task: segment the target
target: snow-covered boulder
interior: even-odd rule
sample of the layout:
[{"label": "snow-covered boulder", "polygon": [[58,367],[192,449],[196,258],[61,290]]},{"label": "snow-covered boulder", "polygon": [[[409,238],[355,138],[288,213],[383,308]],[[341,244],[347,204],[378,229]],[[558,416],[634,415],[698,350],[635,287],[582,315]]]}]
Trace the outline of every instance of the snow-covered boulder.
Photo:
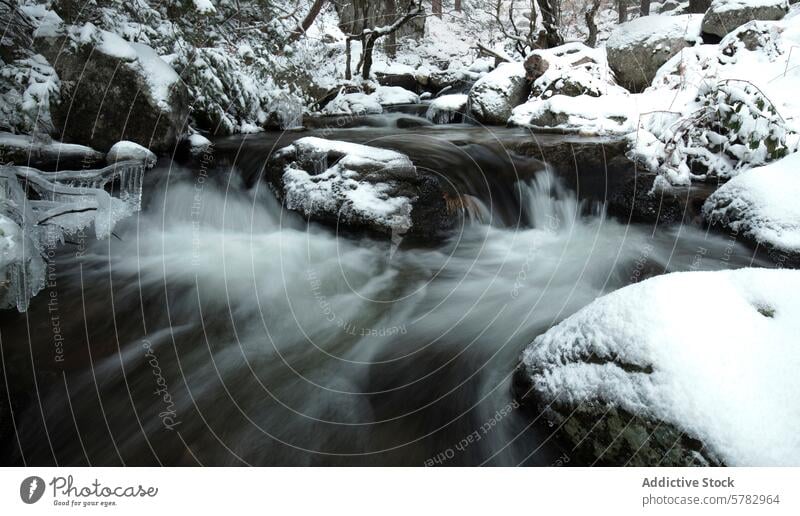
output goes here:
[{"label": "snow-covered boulder", "polygon": [[631,104],[630,96],[618,95],[599,97],[584,95],[573,97],[558,95],[545,99],[533,99],[515,108],[509,120],[510,125],[526,127],[536,130],[566,133],[577,133],[589,135],[615,135],[629,133],[636,130],[636,109]]},{"label": "snow-covered boulder", "polygon": [[157,158],[155,154],[148,149],[136,143],[129,141],[120,141],[113,145],[106,155],[106,161],[110,164],[125,161],[140,161],[144,163],[145,167],[150,168],[155,165]]},{"label": "snow-covered boulder", "polygon": [[469,92],[468,101],[469,115],[481,123],[496,125],[505,125],[512,112],[513,108],[523,103],[528,96],[530,86],[523,63],[517,62],[502,64],[476,82]]},{"label": "snow-covered boulder", "polygon": [[438,97],[431,101],[426,114],[426,118],[437,124],[445,124],[453,122],[461,121],[468,102],[468,96],[465,94],[452,94]]},{"label": "snow-covered boulder", "polygon": [[322,113],[328,115],[355,115],[378,114],[382,113],[384,107],[418,103],[420,98],[417,94],[398,86],[377,86],[371,93],[367,93],[359,91],[353,92],[342,91],[322,109]]},{"label": "snow-covered boulder", "polygon": [[307,218],[344,229],[367,230],[373,233],[397,237],[411,237],[432,241],[444,230],[450,227],[455,219],[448,209],[443,192],[434,176],[419,172],[407,156],[394,151],[347,142],[305,137],[271,155],[267,168],[266,179],[288,209],[302,213]]},{"label": "snow-covered boulder", "polygon": [[743,269],[732,271],[675,273],[652,278],[603,296],[534,340],[522,354],[522,367],[517,376],[516,393],[537,406],[550,422],[560,426],[559,437],[587,463],[623,465],[676,465],[720,463],[731,465],[800,465],[800,410],[796,401],[800,391],[800,347],[796,338],[800,329],[800,303],[795,293],[800,289],[800,270]]},{"label": "snow-covered boulder", "polygon": [[795,255],[800,254],[800,206],[797,201],[800,197],[800,153],[796,152],[776,162],[744,172],[723,185],[708,198],[703,209],[706,219],[712,224],[720,224],[757,242],[779,251],[784,251]]},{"label": "snow-covered boulder", "polygon": [[414,104],[419,102],[419,96],[415,93],[399,86],[378,86],[371,95],[376,99],[381,106],[390,106],[406,104]]},{"label": "snow-covered boulder", "polygon": [[722,37],[744,24],[754,20],[781,20],[788,11],[789,5],[788,0],[714,0],[704,15],[702,22],[702,32]]},{"label": "snow-covered boulder", "polygon": [[654,15],[639,18],[620,25],[613,31],[606,44],[608,64],[614,72],[618,83],[634,92],[639,92],[649,86],[659,68],[671,58],[683,49],[700,42],[700,28],[702,17],[698,15],[682,15],[676,16]]},{"label": "snow-covered boulder", "polygon": [[328,115],[355,115],[378,114],[383,113],[383,108],[376,98],[362,92],[353,92],[351,93],[340,93],[322,109],[322,113]]},{"label": "snow-covered boulder", "polygon": [[177,73],[151,48],[143,44],[127,42],[117,35],[97,28],[90,23],[80,27],[70,27],[46,32],[36,39],[35,46],[52,63],[61,81],[61,101],[53,108],[52,117],[57,131],[65,141],[84,144],[105,151],[119,140],[132,140],[157,152],[167,150],[175,144],[182,131],[189,112],[187,90]]},{"label": "snow-covered boulder", "polygon": [[568,43],[554,48],[537,50],[527,57],[525,63],[529,79],[532,80],[530,98],[547,98],[557,95],[576,97],[581,95],[598,96],[614,93],[625,93],[624,89],[616,85],[607,63],[605,52],[601,49],[594,49],[580,43]]},{"label": "snow-covered boulder", "polygon": [[187,138],[187,142],[189,147],[190,154],[193,156],[199,156],[207,152],[213,145],[211,141],[207,138],[201,134],[197,133],[193,133]]}]

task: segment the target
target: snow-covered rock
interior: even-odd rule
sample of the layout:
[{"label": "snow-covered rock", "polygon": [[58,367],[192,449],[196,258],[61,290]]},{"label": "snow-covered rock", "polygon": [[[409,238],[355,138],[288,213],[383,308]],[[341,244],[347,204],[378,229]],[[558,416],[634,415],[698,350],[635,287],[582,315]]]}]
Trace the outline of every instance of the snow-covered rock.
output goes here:
[{"label": "snow-covered rock", "polygon": [[625,93],[624,89],[616,85],[606,59],[605,52],[601,49],[590,48],[580,43],[568,43],[558,47],[533,51],[525,60],[528,73],[528,78],[532,80],[530,99],[539,98],[544,99],[557,95],[576,97],[580,95],[598,96],[614,93]]},{"label": "snow-covered rock", "polygon": [[529,101],[515,108],[507,122],[511,125],[527,127],[537,130],[598,135],[625,134],[635,130],[635,120],[638,113],[629,92],[615,83],[602,49],[594,49],[579,43],[568,43],[561,46],[545,50],[536,50],[526,60],[528,78],[533,80]]},{"label": "snow-covered rock", "polygon": [[194,156],[200,155],[204,153],[212,146],[212,142],[204,136],[198,133],[193,133],[187,138],[189,146],[190,153]]},{"label": "snow-covered rock", "polygon": [[700,42],[700,29],[702,17],[698,15],[682,15],[676,16],[654,15],[639,18],[618,26],[611,35],[606,44],[608,63],[615,74],[618,83],[634,92],[639,92],[649,86],[659,68],[671,58],[683,49]]},{"label": "snow-covered rock", "polygon": [[418,95],[408,90],[398,86],[378,86],[371,95],[376,99],[381,106],[389,106],[418,103],[420,99]]},{"label": "snow-covered rock", "polygon": [[131,140],[157,151],[165,151],[175,144],[182,130],[189,112],[187,91],[178,74],[151,47],[138,43],[130,43],[114,33],[99,29],[88,23],[82,27],[68,26],[36,39],[35,45],[54,66],[61,81],[61,100],[51,113],[57,130],[64,140],[106,150],[118,140]]},{"label": "snow-covered rock", "polygon": [[508,124],[525,127],[536,130],[593,135],[607,135],[626,134],[636,130],[636,109],[631,100],[630,96],[618,95],[598,97],[587,95],[573,97],[558,95],[545,99],[534,99],[514,108]]},{"label": "snow-covered rock", "polygon": [[469,115],[481,123],[496,125],[505,125],[512,112],[513,108],[523,103],[529,94],[529,84],[523,62],[502,63],[494,70],[477,81],[469,92],[469,100],[468,105]]},{"label": "snow-covered rock", "polygon": [[638,464],[684,465],[720,462],[729,465],[800,465],[800,406],[796,403],[800,390],[800,347],[796,338],[800,328],[800,305],[796,293],[800,286],[800,270],[743,269],[734,271],[674,273],[653,278],[605,295],[540,336],[523,352],[520,391],[537,404],[552,423],[565,423],[564,432],[571,445],[582,445],[599,463]]},{"label": "snow-covered rock", "polygon": [[340,93],[322,109],[322,114],[333,115],[354,115],[377,114],[382,113],[383,109],[381,105],[375,97],[361,92],[356,92],[352,93]]},{"label": "snow-covered rock", "polygon": [[354,115],[377,114],[382,113],[384,107],[397,105],[419,103],[419,95],[398,86],[377,86],[372,93],[356,92],[341,92],[322,109],[322,113],[329,115]]},{"label": "snow-covered rock", "polygon": [[157,158],[155,154],[148,149],[136,143],[129,141],[120,141],[113,145],[106,155],[106,161],[111,164],[123,161],[142,161],[146,167],[150,168],[155,165]]},{"label": "snow-covered rock", "polygon": [[714,0],[704,15],[702,22],[702,32],[722,37],[746,23],[755,20],[780,20],[788,12],[789,4],[788,0]]},{"label": "snow-covered rock", "polygon": [[793,253],[800,253],[800,206],[797,201],[800,197],[800,153],[796,152],[780,160],[764,166],[752,169],[737,176],[716,190],[707,200],[704,205],[704,215],[711,224],[720,224],[757,242],[778,250]]},{"label": "snow-covered rock", "polygon": [[365,230],[394,237],[411,236],[427,240],[435,239],[439,233],[452,225],[454,215],[449,213],[443,193],[436,178],[431,175],[420,173],[406,155],[394,151],[352,143],[311,137],[304,137],[274,153],[268,161],[266,177],[273,189],[288,209],[299,212],[310,219],[343,228]]},{"label": "snow-covered rock", "polygon": [[437,124],[444,124],[453,122],[461,119],[461,115],[465,113],[469,97],[465,94],[452,94],[450,95],[443,95],[434,99],[430,103],[425,117]]}]

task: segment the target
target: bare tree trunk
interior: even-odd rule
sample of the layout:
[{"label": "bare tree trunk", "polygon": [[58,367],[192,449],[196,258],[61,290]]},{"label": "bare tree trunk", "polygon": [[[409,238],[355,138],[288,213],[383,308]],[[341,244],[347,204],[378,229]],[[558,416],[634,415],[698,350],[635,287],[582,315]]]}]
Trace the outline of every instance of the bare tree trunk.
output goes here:
[{"label": "bare tree trunk", "polygon": [[648,16],[650,13],[650,8],[651,0],[641,0],[640,5],[640,16]]},{"label": "bare tree trunk", "polygon": [[701,14],[705,12],[710,6],[711,0],[689,0],[688,13]]},{"label": "bare tree trunk", "polygon": [[542,16],[543,25],[546,33],[546,44],[549,49],[563,44],[563,38],[559,31],[558,17],[559,7],[559,0],[537,0]]},{"label": "bare tree trunk", "polygon": [[352,77],[351,68],[351,38],[347,37],[346,40],[346,58],[345,79],[349,81]]},{"label": "bare tree trunk", "polygon": [[311,7],[310,11],[292,35],[290,36],[289,41],[295,40],[305,33],[309,29],[320,12],[326,0],[315,0]]},{"label": "bare tree trunk", "polygon": [[[397,38],[396,33],[393,32],[387,36],[387,40],[384,44],[384,49],[388,57],[392,58],[392,59],[396,57],[397,45]],[[396,0],[385,0],[386,11],[394,18],[400,15],[398,11]]]},{"label": "bare tree trunk", "polygon": [[432,13],[439,18],[442,18],[443,7],[442,6],[442,0],[432,0],[431,5]]},{"label": "bare tree trunk", "polygon": [[372,54],[376,40],[379,38],[374,33],[368,36],[364,45],[363,54],[363,60],[362,77],[367,80],[369,79],[369,75],[371,71],[372,59]]},{"label": "bare tree trunk", "polygon": [[598,28],[595,21],[596,14],[600,6],[601,0],[593,0],[592,5],[585,11],[584,16],[589,32],[587,39],[585,44],[590,47],[594,47],[596,45],[597,41]]},{"label": "bare tree trunk", "polygon": [[361,69],[361,75],[363,79],[368,80],[372,64],[372,54],[376,41],[382,37],[390,35],[397,31],[401,27],[414,18],[425,14],[420,0],[414,7],[410,8],[408,12],[389,26],[378,28],[380,29],[366,29],[359,35],[350,35],[347,39],[361,39],[363,48],[360,62],[356,69]]},{"label": "bare tree trunk", "polygon": [[455,11],[460,12],[462,11],[462,0],[455,0],[454,5],[454,7]]},{"label": "bare tree trunk", "polygon": [[618,23],[623,23],[627,21],[627,14],[628,0],[617,0],[618,18]]}]

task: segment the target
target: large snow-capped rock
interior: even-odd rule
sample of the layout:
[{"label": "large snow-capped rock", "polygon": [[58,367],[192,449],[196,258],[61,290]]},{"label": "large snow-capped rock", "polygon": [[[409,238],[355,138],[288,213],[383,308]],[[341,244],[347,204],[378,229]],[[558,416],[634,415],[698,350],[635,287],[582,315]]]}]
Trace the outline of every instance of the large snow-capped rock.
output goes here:
[{"label": "large snow-capped rock", "polygon": [[721,463],[729,465],[800,465],[800,408],[796,401],[800,391],[800,347],[796,337],[800,329],[800,303],[795,293],[800,287],[800,270],[743,269],[734,271],[675,273],[657,277],[621,289],[598,299],[534,340],[522,355],[523,366],[518,374],[517,393],[536,405],[552,423],[562,424],[561,435],[585,461],[621,465],[675,465]]},{"label": "large snow-capped rock", "polygon": [[713,224],[720,224],[771,248],[795,254],[800,253],[800,206],[797,201],[800,197],[800,153],[795,152],[785,158],[767,165],[749,170],[735,177],[715,191],[706,201],[703,209],[706,219]]},{"label": "large snow-capped rock", "polygon": [[606,44],[608,64],[614,72],[618,83],[634,92],[639,92],[649,86],[659,68],[682,49],[700,42],[700,28],[702,17],[698,15],[682,15],[676,16],[655,15],[642,17],[620,25],[613,31]]},{"label": "large snow-capped rock", "polygon": [[398,237],[411,237],[427,240],[436,239],[439,233],[451,226],[454,218],[447,205],[444,193],[435,177],[418,171],[407,156],[395,151],[346,142],[306,136],[273,154],[268,163],[266,177],[273,189],[288,209],[299,212],[310,219],[348,229],[365,229],[374,233]]},{"label": "large snow-capped rock", "polygon": [[99,29],[89,23],[81,27],[53,28],[37,35],[35,46],[49,61],[58,73],[62,85],[60,102],[52,110],[52,117],[58,133],[64,141],[85,144],[106,152],[118,140],[131,140],[158,152],[167,150],[175,144],[183,130],[189,111],[187,90],[177,73],[151,48],[143,44],[127,42],[116,34]]},{"label": "large snow-capped rock", "polygon": [[526,71],[522,62],[501,64],[494,70],[478,80],[470,90],[468,104],[469,115],[481,123],[493,125],[505,125],[512,112],[513,108],[525,102],[529,92],[529,82],[526,78]]},{"label": "large snow-capped rock", "polygon": [[746,23],[755,20],[764,20],[769,21],[782,19],[789,10],[789,0],[714,0],[704,15],[702,22],[702,32],[722,37]]},{"label": "large snow-capped rock", "polygon": [[528,79],[532,80],[530,96],[527,102],[514,108],[508,121],[510,125],[526,127],[541,131],[590,134],[625,134],[635,129],[630,119],[636,111],[631,101],[629,92],[616,84],[606,61],[605,52],[601,49],[594,49],[579,43],[568,43],[555,48],[535,51],[525,60]]}]

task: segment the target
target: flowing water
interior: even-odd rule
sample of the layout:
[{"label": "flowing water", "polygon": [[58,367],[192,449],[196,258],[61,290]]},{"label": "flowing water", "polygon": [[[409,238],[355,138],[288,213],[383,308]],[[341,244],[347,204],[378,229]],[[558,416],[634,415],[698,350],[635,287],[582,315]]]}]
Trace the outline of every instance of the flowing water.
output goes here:
[{"label": "flowing water", "polygon": [[[2,360],[12,402],[12,432],[6,445],[11,462],[23,464],[314,465],[342,464],[551,465],[561,454],[544,422],[516,407],[509,386],[521,349],[543,331],[603,294],[654,274],[678,270],[736,267],[753,264],[753,252],[726,237],[694,227],[657,228],[622,223],[608,216],[602,204],[579,199],[539,162],[507,151],[502,142],[521,133],[504,130],[494,133],[464,126],[400,129],[393,123],[381,128],[318,131],[299,134],[264,134],[218,142],[217,161],[186,168],[165,163],[147,174],[144,211],[116,228],[114,238],[98,242],[90,235],[66,246],[48,271],[48,288],[35,298],[28,313],[2,315]],[[426,248],[342,236],[283,210],[257,175],[271,149],[306,134],[373,143],[407,152],[418,166],[439,174],[471,200],[471,214],[446,242]],[[686,299],[686,310],[701,309],[700,300]]]}]

